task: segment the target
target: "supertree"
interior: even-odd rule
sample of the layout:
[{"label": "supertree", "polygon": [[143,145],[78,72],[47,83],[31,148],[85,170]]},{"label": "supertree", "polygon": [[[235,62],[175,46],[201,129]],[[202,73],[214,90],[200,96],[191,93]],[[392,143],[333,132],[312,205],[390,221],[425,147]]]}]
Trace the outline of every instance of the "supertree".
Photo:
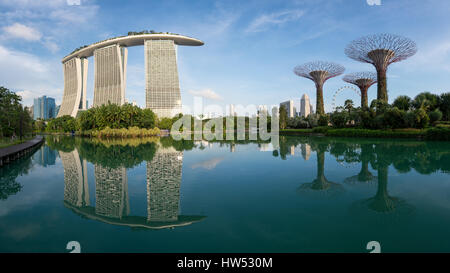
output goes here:
[{"label": "supertree", "polygon": [[316,87],[316,113],[321,115],[325,114],[324,108],[323,95],[323,86],[326,81],[331,78],[341,75],[345,71],[344,67],[338,64],[330,62],[318,61],[310,62],[298,66],[294,68],[294,73],[299,76],[307,78],[311,80],[315,83]]},{"label": "supertree", "polygon": [[414,55],[417,51],[417,47],[414,41],[404,37],[390,34],[376,34],[374,35],[366,36],[351,42],[345,49],[345,53],[348,57],[361,62],[369,63],[375,66],[377,73],[378,88],[377,95],[377,99],[388,103],[387,84],[386,75],[387,69],[390,64],[404,60]]},{"label": "supertree", "polygon": [[377,77],[376,73],[370,72],[357,72],[359,73],[354,73],[345,75],[343,79],[344,81],[355,85],[358,86],[361,92],[361,107],[364,108],[368,108],[368,88],[377,82]]}]

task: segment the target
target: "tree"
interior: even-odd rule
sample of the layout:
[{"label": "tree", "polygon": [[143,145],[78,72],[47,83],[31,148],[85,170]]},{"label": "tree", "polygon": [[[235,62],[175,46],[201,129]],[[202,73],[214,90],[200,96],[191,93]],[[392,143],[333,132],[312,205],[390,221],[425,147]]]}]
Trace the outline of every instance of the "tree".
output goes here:
[{"label": "tree", "polygon": [[347,99],[344,103],[344,107],[350,114],[351,110],[353,110],[353,101],[351,99]]},{"label": "tree", "polygon": [[443,115],[442,119],[448,121],[450,120],[450,92],[448,92],[440,95],[439,102],[439,109],[442,111]]},{"label": "tree", "polygon": [[377,92],[377,100],[388,102],[387,83],[386,73],[389,65],[393,63],[402,61],[414,55],[417,51],[417,46],[412,40],[400,36],[389,34],[377,34],[375,35],[366,36],[353,41],[346,47],[345,54],[350,58],[358,61],[372,64],[376,68],[377,74],[378,89]]},{"label": "tree", "polygon": [[161,130],[162,129],[170,130],[172,126],[173,122],[171,118],[164,117],[166,118],[163,118],[159,121],[158,126]]},{"label": "tree", "polygon": [[377,76],[375,73],[371,72],[358,72],[360,73],[355,73],[346,75],[343,79],[344,81],[355,85],[359,87],[361,94],[361,107],[364,108],[368,108],[368,90],[371,86],[377,82]]},{"label": "tree", "polygon": [[392,105],[393,107],[397,107],[399,109],[404,111],[408,111],[410,109],[411,105],[412,102],[410,97],[406,96],[398,96],[394,101]]},{"label": "tree", "polygon": [[441,120],[443,115],[441,111],[438,110],[440,109],[435,109],[435,110],[429,113],[430,123],[433,123],[437,121]]},{"label": "tree", "polygon": [[406,112],[396,107],[392,107],[394,108],[388,108],[383,114],[383,119],[384,119],[383,123],[383,127],[386,128],[402,128],[407,127],[407,125],[405,121]]},{"label": "tree", "polygon": [[294,73],[301,77],[307,78],[311,80],[315,83],[316,87],[316,113],[320,115],[325,114],[324,106],[323,91],[323,86],[326,81],[331,78],[341,75],[345,71],[344,67],[338,64],[330,62],[318,61],[303,64],[294,68]]},{"label": "tree", "polygon": [[433,94],[429,92],[422,92],[415,97],[413,102],[412,103],[415,109],[423,108],[424,110],[428,112],[433,111],[439,107],[439,101],[440,99],[438,95]]},{"label": "tree", "polygon": [[342,111],[342,107],[338,107],[340,108],[338,109],[330,115],[330,119],[333,126],[333,127],[340,128],[344,128],[349,120],[349,113],[345,111]]},{"label": "tree", "polygon": [[40,119],[39,119],[35,121],[35,127],[38,132],[44,132],[46,127],[45,121]]},{"label": "tree", "polygon": [[28,108],[21,106],[21,97],[15,93],[4,87],[0,85],[0,137],[5,136],[19,135],[21,137],[32,132],[32,120],[28,112]]}]

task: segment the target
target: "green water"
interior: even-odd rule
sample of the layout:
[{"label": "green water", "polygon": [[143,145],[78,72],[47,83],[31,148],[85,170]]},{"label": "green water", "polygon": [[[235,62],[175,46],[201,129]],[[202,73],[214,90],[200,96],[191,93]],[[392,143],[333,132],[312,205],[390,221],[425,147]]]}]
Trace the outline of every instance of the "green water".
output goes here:
[{"label": "green water", "polygon": [[47,137],[46,143],[31,156],[0,168],[0,252],[68,252],[65,245],[70,241],[79,241],[82,252],[368,252],[365,245],[370,241],[380,241],[382,252],[450,252],[450,143],[396,140],[296,137],[280,137],[280,148],[274,149],[270,143],[246,141],[226,142],[175,142],[169,138],[105,142],[69,137]]}]

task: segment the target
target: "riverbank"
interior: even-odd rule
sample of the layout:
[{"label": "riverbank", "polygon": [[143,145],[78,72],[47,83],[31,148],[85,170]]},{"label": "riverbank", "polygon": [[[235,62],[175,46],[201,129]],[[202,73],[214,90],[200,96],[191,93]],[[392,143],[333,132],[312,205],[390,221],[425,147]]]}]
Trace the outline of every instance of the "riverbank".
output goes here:
[{"label": "riverbank", "polygon": [[150,129],[134,127],[117,129],[112,129],[108,127],[101,130],[94,130],[76,131],[72,133],[68,132],[46,132],[43,134],[54,135],[66,135],[70,136],[71,135],[84,137],[101,138],[140,138],[160,136],[165,136],[169,135],[168,130],[162,130],[158,128],[150,128]]},{"label": "riverbank", "polygon": [[314,135],[318,136],[347,137],[360,137],[367,138],[365,137],[378,138],[410,138],[424,140],[435,140],[450,141],[450,128],[440,128],[438,127],[422,129],[388,129],[380,130],[362,129],[352,128],[334,129],[331,127],[317,127],[313,129],[290,129],[280,130],[280,135],[307,136]]},{"label": "riverbank", "polygon": [[2,166],[11,162],[19,158],[32,152],[35,148],[39,146],[44,142],[44,138],[41,136],[37,136],[31,140],[15,145],[3,148],[0,149],[0,166]]},{"label": "riverbank", "polygon": [[34,138],[32,137],[27,137],[22,140],[18,139],[14,141],[10,141],[9,139],[4,139],[0,140],[0,149],[20,144],[30,140]]}]

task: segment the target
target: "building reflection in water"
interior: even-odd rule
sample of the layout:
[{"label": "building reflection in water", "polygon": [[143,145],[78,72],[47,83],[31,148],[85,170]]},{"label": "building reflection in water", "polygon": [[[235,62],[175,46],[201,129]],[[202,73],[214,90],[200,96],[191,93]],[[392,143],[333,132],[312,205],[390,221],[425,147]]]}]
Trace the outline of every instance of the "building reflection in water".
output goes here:
[{"label": "building reflection in water", "polygon": [[311,146],[308,144],[301,144],[300,149],[301,147],[301,154],[304,160],[309,160],[311,153]]},{"label": "building reflection in water", "polygon": [[177,151],[172,147],[167,148],[159,148],[150,162],[147,162],[147,191],[148,213],[148,221],[157,221],[164,222],[177,221],[179,212],[180,187],[181,181],[183,156],[183,152]]},{"label": "building reflection in water", "polygon": [[55,165],[56,159],[56,154],[57,152],[46,145],[42,145],[33,155],[32,157],[33,159],[37,164],[45,167],[51,165]]},{"label": "building reflection in water", "polygon": [[180,192],[183,158],[183,152],[178,151],[171,147],[167,148],[159,147],[151,161],[147,162],[147,217],[130,215],[127,174],[125,166],[112,168],[94,163],[95,191],[95,208],[89,205],[89,193],[87,177],[86,160],[81,160],[76,148],[71,152],[59,152],[63,163],[65,184],[64,193],[64,204],[74,212],[90,219],[114,225],[128,226],[134,228],[156,229],[171,228],[188,225],[203,220],[206,216],[193,216],[179,215]]},{"label": "building reflection in water", "polygon": [[76,149],[71,152],[67,152],[59,151],[60,158],[61,158],[64,170],[64,200],[72,205],[79,207],[86,206],[90,206],[89,199],[88,181],[87,174],[87,167],[86,160],[81,160],[78,152]]},{"label": "building reflection in water", "polygon": [[129,215],[130,211],[128,195],[128,185],[126,169],[125,167],[113,168],[104,167],[96,163],[94,170],[96,191],[96,197],[95,212],[98,214],[113,218],[118,218],[120,219],[124,216]]}]

